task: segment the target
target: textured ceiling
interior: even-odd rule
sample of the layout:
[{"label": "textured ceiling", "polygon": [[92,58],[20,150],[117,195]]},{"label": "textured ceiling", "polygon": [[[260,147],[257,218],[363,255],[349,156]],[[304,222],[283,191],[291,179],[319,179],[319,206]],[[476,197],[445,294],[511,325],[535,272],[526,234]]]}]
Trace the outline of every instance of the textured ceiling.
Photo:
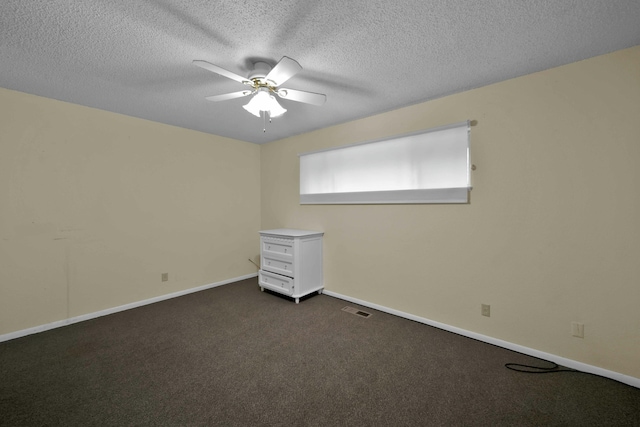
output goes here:
[{"label": "textured ceiling", "polygon": [[[1,0],[0,5],[0,87],[7,88],[241,140],[262,143],[352,120],[640,44],[640,1],[634,0],[300,0],[251,1],[247,0]],[[249,73],[253,61],[260,60],[275,64],[283,55],[296,59],[304,69],[286,83],[286,87],[327,94],[327,103],[320,107],[283,100],[279,101],[289,111],[263,129],[263,122],[242,109],[248,97],[216,103],[205,101],[205,96],[244,90],[243,85],[192,65],[194,59],[204,60],[244,76]]]}]

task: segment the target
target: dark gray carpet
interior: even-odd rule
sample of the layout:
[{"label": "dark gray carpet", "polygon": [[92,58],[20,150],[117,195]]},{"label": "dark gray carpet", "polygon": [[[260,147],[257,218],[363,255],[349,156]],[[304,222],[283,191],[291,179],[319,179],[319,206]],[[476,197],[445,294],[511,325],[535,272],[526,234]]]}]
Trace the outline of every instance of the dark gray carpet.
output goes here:
[{"label": "dark gray carpet", "polygon": [[566,372],[540,375],[517,373],[504,368],[504,363],[542,364],[533,358],[364,307],[358,307],[374,314],[367,319],[340,310],[344,307],[356,305],[324,295],[316,295],[296,304],[277,295],[259,291],[255,278],[14,340],[0,344],[0,426],[127,426],[131,425],[176,426],[526,426],[640,426],[640,389],[592,375]]}]

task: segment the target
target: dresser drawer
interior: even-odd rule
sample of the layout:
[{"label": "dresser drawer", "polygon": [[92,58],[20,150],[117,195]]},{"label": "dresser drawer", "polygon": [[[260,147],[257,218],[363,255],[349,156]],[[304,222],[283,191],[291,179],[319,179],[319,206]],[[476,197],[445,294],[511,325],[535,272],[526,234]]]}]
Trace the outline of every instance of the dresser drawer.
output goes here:
[{"label": "dresser drawer", "polygon": [[262,237],[262,254],[272,257],[283,259],[289,259],[293,257],[294,253],[294,241],[291,239],[283,239],[271,237]]},{"label": "dresser drawer", "polygon": [[261,287],[288,295],[292,295],[294,288],[294,279],[289,277],[261,270],[259,272],[259,286]]},{"label": "dresser drawer", "polygon": [[271,272],[287,276],[294,277],[294,267],[293,260],[289,261],[273,258],[264,254],[261,261],[262,265],[262,269]]}]

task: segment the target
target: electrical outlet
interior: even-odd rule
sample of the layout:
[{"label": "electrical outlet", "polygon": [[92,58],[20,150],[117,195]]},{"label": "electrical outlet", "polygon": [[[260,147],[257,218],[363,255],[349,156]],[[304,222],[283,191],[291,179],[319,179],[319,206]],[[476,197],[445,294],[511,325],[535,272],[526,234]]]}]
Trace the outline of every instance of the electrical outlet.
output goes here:
[{"label": "electrical outlet", "polygon": [[167,282],[169,280],[168,277],[168,273],[162,273],[161,276],[161,281],[163,282]]},{"label": "electrical outlet", "polygon": [[486,304],[482,304],[481,307],[481,315],[483,316],[490,317],[490,305]]},{"label": "electrical outlet", "polygon": [[572,336],[580,338],[584,338],[584,324],[582,323],[576,322],[572,322],[571,325]]}]

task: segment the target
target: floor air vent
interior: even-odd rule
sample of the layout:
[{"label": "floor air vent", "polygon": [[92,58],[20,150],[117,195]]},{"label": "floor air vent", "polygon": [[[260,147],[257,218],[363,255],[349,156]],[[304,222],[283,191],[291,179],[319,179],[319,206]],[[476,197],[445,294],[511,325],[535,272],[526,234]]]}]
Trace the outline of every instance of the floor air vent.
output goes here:
[{"label": "floor air vent", "polygon": [[346,306],[348,307],[344,307],[342,310],[347,312],[353,314],[357,315],[361,317],[367,318],[371,316],[371,313],[365,312],[352,307]]}]

